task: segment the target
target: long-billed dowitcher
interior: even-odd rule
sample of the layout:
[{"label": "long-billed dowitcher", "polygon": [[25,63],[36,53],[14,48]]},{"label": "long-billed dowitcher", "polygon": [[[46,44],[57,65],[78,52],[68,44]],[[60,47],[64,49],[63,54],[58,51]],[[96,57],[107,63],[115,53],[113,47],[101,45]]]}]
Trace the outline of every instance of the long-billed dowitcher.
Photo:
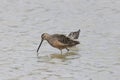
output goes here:
[{"label": "long-billed dowitcher", "polygon": [[80,28],[78,31],[72,32],[68,35],[68,37],[74,39],[78,39],[80,31]]},{"label": "long-billed dowitcher", "polygon": [[47,33],[43,33],[41,36],[41,41],[38,47],[37,52],[37,57],[39,53],[38,52],[41,45],[43,41],[43,40],[47,40],[48,43],[52,46],[60,50],[62,55],[62,49],[65,49],[70,50],[67,48],[74,46],[78,44],[80,44],[80,42],[70,38],[64,35],[60,34],[55,34],[51,35]]}]

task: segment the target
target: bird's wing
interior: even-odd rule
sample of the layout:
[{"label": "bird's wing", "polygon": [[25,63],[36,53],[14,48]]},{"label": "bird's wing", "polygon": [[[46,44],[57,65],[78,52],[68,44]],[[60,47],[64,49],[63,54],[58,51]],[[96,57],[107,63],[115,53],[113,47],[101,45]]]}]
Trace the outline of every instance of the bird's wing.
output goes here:
[{"label": "bird's wing", "polygon": [[75,32],[72,32],[67,36],[73,39],[78,39],[80,31],[80,28],[79,30]]},{"label": "bird's wing", "polygon": [[79,45],[79,42],[77,41],[75,41],[68,37],[64,35],[60,34],[56,34],[52,36],[54,36],[54,38],[55,38],[60,42],[66,45],[73,45],[78,43]]}]

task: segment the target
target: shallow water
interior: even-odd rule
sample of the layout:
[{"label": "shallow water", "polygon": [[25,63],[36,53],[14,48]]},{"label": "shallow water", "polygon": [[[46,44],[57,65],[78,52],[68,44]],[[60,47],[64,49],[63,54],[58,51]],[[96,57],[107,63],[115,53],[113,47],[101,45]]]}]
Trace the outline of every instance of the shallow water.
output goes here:
[{"label": "shallow water", "polygon": [[[57,0],[47,0],[49,1],[41,0],[18,0],[20,1],[14,0],[1,0],[0,3],[0,60],[0,80],[120,80],[120,7],[120,1],[118,0],[80,0],[63,0],[65,1]],[[79,41],[82,43],[71,49],[70,52],[63,50],[63,55],[60,55],[60,51],[52,47],[45,41],[43,43],[39,51],[39,57],[35,56],[37,55],[36,51],[41,39],[41,34],[46,32],[50,34],[57,33],[67,34],[70,32],[78,30],[78,29],[82,29],[81,30]]]}]

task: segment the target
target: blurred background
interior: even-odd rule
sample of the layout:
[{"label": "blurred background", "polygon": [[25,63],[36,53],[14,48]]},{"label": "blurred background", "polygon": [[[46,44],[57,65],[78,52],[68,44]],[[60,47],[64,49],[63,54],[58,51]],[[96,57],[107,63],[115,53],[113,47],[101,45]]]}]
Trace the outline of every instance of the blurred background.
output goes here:
[{"label": "blurred background", "polygon": [[[0,80],[120,80],[120,0],[0,0]],[[81,44],[76,46],[67,53],[66,50],[63,50],[63,56],[60,55],[60,51],[52,47],[45,41],[42,45],[39,51],[39,55],[38,59],[36,55],[37,55],[36,51],[41,39],[41,34],[44,33],[55,34],[55,33],[68,35],[71,31],[78,31],[76,30],[81,29],[79,40]]]}]

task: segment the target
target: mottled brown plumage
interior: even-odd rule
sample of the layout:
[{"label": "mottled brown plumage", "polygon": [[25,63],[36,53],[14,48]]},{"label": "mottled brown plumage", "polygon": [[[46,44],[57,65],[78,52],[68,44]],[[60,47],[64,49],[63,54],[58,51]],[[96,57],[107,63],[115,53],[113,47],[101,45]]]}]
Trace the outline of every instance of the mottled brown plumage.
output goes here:
[{"label": "mottled brown plumage", "polygon": [[[38,48],[37,51],[38,52],[41,45],[43,41],[43,40],[47,40],[50,45],[60,50],[61,50],[61,55],[62,53],[62,49],[67,49],[69,52],[69,49],[67,48],[74,46],[81,43],[78,42],[80,41],[76,41],[64,35],[60,34],[55,34],[51,35],[47,33],[43,33],[41,36],[42,39]],[[38,54],[37,53],[37,55],[38,55]]]}]

